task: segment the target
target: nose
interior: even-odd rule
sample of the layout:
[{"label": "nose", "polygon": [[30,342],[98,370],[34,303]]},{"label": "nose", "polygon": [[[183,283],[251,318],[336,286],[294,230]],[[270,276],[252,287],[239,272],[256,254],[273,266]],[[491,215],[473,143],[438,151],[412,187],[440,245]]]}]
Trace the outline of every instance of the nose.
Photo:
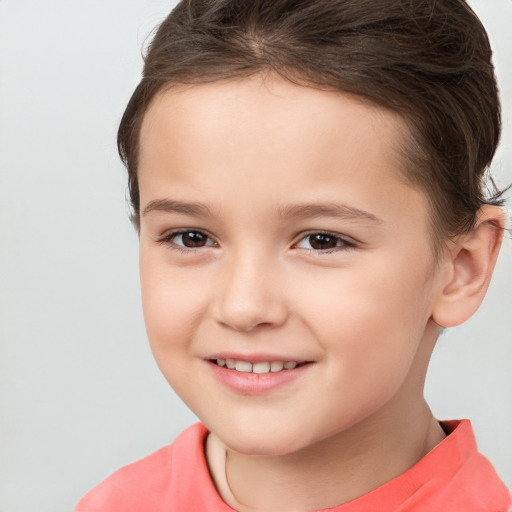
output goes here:
[{"label": "nose", "polygon": [[288,308],[282,274],[277,264],[273,264],[262,257],[249,255],[246,253],[227,263],[219,276],[220,281],[215,300],[215,312],[216,320],[223,325],[239,332],[249,332],[263,328],[275,328],[285,323],[288,316]]}]

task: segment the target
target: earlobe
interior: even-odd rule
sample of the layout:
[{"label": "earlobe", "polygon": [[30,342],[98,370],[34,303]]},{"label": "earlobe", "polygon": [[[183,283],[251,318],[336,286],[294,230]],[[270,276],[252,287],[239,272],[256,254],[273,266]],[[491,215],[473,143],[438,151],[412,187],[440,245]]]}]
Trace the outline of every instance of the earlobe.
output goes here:
[{"label": "earlobe", "polygon": [[471,232],[460,236],[451,248],[448,262],[449,272],[445,273],[448,277],[442,285],[442,290],[434,306],[432,317],[435,322],[442,327],[451,327],[461,324],[472,316],[481,304],[491,279],[501,244],[505,223],[503,211],[499,208],[494,206],[483,206],[477,214],[477,223]]}]

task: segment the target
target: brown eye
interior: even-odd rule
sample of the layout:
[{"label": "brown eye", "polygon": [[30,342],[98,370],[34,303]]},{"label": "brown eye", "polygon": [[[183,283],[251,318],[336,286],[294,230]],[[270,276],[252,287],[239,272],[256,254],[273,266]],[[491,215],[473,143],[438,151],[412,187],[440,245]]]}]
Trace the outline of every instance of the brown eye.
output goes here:
[{"label": "brown eye", "polygon": [[215,248],[219,246],[208,234],[200,230],[184,228],[169,232],[154,240],[160,244],[169,246],[171,249],[183,252],[188,252],[192,253],[203,248]]},{"label": "brown eye", "polygon": [[333,248],[337,247],[340,241],[339,237],[336,237],[332,235],[326,234],[319,233],[311,235],[307,238],[309,244],[313,249],[318,250],[335,249]]},{"label": "brown eye", "polygon": [[342,235],[326,232],[311,232],[303,237],[295,247],[301,249],[305,249],[319,253],[328,253],[340,250],[355,248],[356,243],[350,240],[348,240]]},{"label": "brown eye", "polygon": [[200,232],[194,231],[185,232],[175,236],[175,243],[178,245],[182,245],[188,248],[198,248],[206,246],[208,242],[208,237],[204,234]]}]

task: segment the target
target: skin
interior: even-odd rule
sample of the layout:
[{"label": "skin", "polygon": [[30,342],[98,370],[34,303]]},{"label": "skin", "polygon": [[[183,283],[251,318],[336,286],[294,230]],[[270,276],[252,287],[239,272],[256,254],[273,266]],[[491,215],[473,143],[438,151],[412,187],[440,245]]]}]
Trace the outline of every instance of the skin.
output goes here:
[{"label": "skin", "polygon": [[[140,142],[139,178],[141,198],[140,264],[143,306],[149,340],[157,363],[173,388],[210,430],[206,453],[213,479],[223,499],[237,510],[309,510],[331,507],[359,497],[407,470],[443,439],[444,434],[423,399],[424,374],[441,325],[463,321],[481,302],[500,242],[492,223],[499,215],[484,215],[479,237],[488,243],[481,252],[490,269],[483,272],[473,254],[461,244],[451,246],[440,261],[434,260],[429,229],[428,203],[423,192],[407,184],[398,148],[406,129],[401,117],[345,94],[299,87],[273,75],[165,90],[155,98],[143,120]],[[269,392],[257,395],[232,391],[214,377],[208,359],[222,351],[242,355],[277,354],[288,360],[310,361],[298,379]],[[313,247],[311,233],[329,233],[336,247],[326,250]],[[186,249],[180,229],[203,234],[201,246]],[[477,273],[483,282],[473,286],[474,306],[460,305]],[[324,206],[339,205],[335,214]]]}]

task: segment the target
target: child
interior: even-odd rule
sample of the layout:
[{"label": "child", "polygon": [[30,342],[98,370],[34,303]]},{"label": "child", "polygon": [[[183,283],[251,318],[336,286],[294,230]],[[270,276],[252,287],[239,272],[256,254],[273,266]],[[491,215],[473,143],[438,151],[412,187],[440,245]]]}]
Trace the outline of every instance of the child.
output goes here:
[{"label": "child", "polygon": [[441,329],[461,324],[477,310],[486,291],[500,247],[504,224],[499,192],[484,198],[484,175],[496,149],[500,128],[499,105],[488,40],[482,25],[463,0],[183,0],[160,26],[147,53],[143,79],[133,94],[119,127],[119,152],[128,169],[134,223],[140,234],[140,265],[144,314],[152,352],[169,383],[202,421],[186,430],[169,446],[113,474],[83,498],[76,512],[251,511],[382,511],[505,512],[511,505],[510,495],[488,461],[478,453],[468,420],[436,422],[422,395],[428,362]]}]

